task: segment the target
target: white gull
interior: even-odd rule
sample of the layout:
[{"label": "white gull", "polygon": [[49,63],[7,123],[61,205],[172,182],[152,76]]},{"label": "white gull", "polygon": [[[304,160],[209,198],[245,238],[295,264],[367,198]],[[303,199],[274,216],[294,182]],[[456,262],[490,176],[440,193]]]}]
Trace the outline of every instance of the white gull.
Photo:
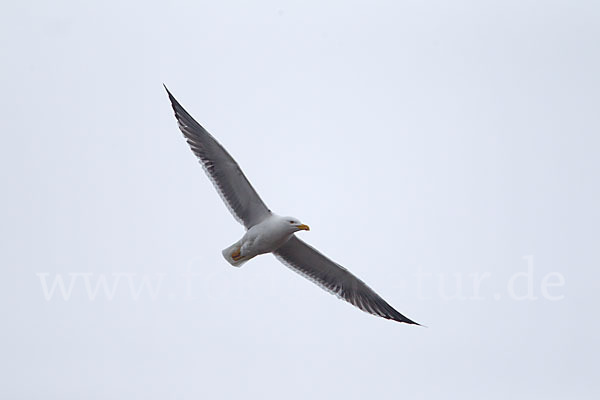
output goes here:
[{"label": "white gull", "polygon": [[232,214],[247,230],[241,239],[222,251],[224,257],[232,265],[238,267],[255,256],[266,253],[272,253],[284,264],[328,291],[364,311],[371,314],[400,322],[419,325],[396,310],[363,282],[342,266],[334,262],[294,235],[296,231],[305,230],[309,231],[309,227],[293,217],[282,217],[270,211],[249,182],[236,162],[222,146],[182,107],[165,86],[180,129],[217,191]]}]

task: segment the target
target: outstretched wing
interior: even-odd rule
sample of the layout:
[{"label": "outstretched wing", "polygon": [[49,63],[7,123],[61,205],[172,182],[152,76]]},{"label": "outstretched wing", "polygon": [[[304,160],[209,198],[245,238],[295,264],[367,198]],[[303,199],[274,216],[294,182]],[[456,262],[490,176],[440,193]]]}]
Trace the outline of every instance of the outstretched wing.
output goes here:
[{"label": "outstretched wing", "polygon": [[343,267],[329,259],[315,249],[293,235],[287,242],[273,253],[282,263],[319,285],[324,289],[364,311],[384,318],[406,323],[420,325],[398,312],[363,282]]},{"label": "outstretched wing", "polygon": [[271,213],[243,173],[237,163],[221,145],[197,122],[191,116],[178,102],[165,86],[180,129],[194,153],[198,158],[206,173],[233,216],[248,229],[260,222]]}]

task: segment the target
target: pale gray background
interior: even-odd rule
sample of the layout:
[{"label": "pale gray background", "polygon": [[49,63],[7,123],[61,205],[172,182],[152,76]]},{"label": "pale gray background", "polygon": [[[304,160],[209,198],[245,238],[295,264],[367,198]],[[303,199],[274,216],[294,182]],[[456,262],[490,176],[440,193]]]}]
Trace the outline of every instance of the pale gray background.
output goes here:
[{"label": "pale gray background", "polygon": [[[156,2],[4,1],[0,9],[1,163],[0,398],[117,399],[267,398],[422,399],[591,398],[598,397],[598,337],[599,197],[600,5],[592,1],[198,2]],[[400,311],[429,327],[408,326],[372,317],[334,298],[279,264],[272,256],[261,256],[239,269],[229,267],[219,253],[244,233],[221,202],[179,133],[161,82],[165,82],[185,107],[231,151],[269,206],[276,212],[295,215],[313,228],[301,236],[359,275]],[[111,302],[101,296],[90,302],[80,283],[67,301],[57,296],[46,302],[37,272],[67,278],[72,272],[91,273],[93,278],[128,272],[138,277],[167,274],[156,298],[144,293],[134,302],[124,284]],[[524,256],[534,256],[533,298],[519,301],[507,295],[507,280],[528,268]],[[560,272],[566,283],[550,292],[565,298],[553,302],[540,295],[540,280],[549,272]],[[469,274],[492,274],[473,300]],[[186,297],[180,274],[190,269],[195,273],[193,298]],[[447,298],[455,286],[455,273],[463,281],[462,298]],[[432,276],[417,291],[415,273],[419,270]],[[522,279],[516,287],[520,295],[528,289]]]}]

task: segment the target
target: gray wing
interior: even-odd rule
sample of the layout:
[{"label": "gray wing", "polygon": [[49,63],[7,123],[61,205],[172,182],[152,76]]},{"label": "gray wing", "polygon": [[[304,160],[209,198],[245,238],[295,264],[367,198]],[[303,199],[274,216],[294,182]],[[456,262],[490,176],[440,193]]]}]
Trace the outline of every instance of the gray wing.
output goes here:
[{"label": "gray wing", "polygon": [[180,129],[194,153],[198,158],[206,173],[233,216],[248,229],[261,221],[271,213],[243,173],[237,163],[221,145],[197,122],[191,116],[179,103],[165,86]]},{"label": "gray wing", "polygon": [[329,259],[315,249],[293,235],[287,242],[273,253],[284,264],[328,291],[364,311],[384,318],[406,323],[420,325],[401,314],[391,306],[363,282],[343,267]]}]

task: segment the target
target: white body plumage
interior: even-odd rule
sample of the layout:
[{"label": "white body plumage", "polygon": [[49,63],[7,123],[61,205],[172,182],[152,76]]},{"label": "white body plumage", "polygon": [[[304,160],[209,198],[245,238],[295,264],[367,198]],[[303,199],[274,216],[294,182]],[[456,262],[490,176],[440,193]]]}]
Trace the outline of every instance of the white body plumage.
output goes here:
[{"label": "white body plumage", "polygon": [[291,217],[282,217],[275,214],[271,214],[261,222],[251,227],[240,240],[222,251],[224,258],[232,265],[238,267],[242,266],[245,262],[258,255],[272,252],[276,250],[291,238],[294,232],[301,230],[309,230],[308,226],[301,223],[295,218]]}]

